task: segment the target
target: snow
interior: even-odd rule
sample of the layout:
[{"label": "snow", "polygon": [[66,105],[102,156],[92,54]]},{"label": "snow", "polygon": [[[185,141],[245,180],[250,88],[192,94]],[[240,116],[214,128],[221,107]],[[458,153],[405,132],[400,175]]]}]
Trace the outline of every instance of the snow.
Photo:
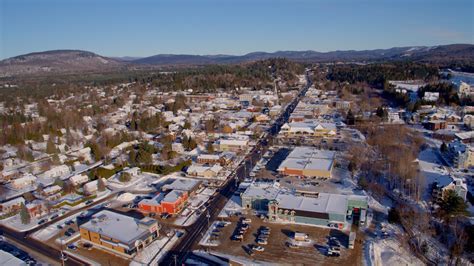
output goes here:
[{"label": "snow", "polygon": [[242,206],[241,197],[238,195],[233,195],[227,202],[226,204],[217,217],[222,218],[228,217],[232,214],[237,213],[242,213]]},{"label": "snow", "polygon": [[202,246],[219,246],[221,242],[217,241],[210,241],[210,239],[212,232],[214,229],[218,229],[217,225],[221,223],[224,223],[229,224],[226,222],[214,221],[206,232],[204,236],[200,241],[199,244]]},{"label": "snow", "polygon": [[419,163],[420,169],[422,173],[425,177],[424,191],[426,192],[423,197],[426,201],[429,197],[429,187],[431,183],[437,182],[442,185],[448,185],[452,180],[447,170],[442,166],[441,162],[442,158],[439,157],[437,153],[434,149],[426,149],[419,153]]},{"label": "snow", "polygon": [[130,193],[126,192],[128,193],[125,193],[117,197],[117,200],[121,202],[129,202],[133,201],[136,197],[137,196]]},{"label": "snow", "polygon": [[424,265],[421,261],[409,252],[402,247],[399,242],[392,239],[382,239],[384,240],[369,241],[369,247],[371,258],[370,265],[376,266],[391,265]]},{"label": "snow", "polygon": [[155,240],[153,243],[148,246],[134,257],[132,262],[130,264],[131,266],[144,265],[157,265],[161,259],[167,252],[167,251],[171,249],[179,238],[178,236],[178,232],[183,233],[182,231],[175,231],[172,236],[165,236],[160,239]]},{"label": "snow", "polygon": [[42,241],[46,241],[52,238],[58,234],[58,233],[62,230],[57,228],[57,224],[58,225],[66,226],[65,223],[67,220],[75,220],[78,215],[79,217],[80,213],[75,213],[77,214],[72,215],[52,224],[43,229],[38,231],[33,234],[32,233],[32,237],[38,240]]}]

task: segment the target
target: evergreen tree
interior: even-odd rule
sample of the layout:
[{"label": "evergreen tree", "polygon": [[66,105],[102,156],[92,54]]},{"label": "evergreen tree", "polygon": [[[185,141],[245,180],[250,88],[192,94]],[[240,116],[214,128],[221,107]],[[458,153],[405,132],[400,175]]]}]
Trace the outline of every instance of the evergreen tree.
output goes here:
[{"label": "evergreen tree", "polygon": [[355,118],[353,114],[351,109],[349,109],[349,110],[346,117],[346,124],[349,125],[354,125],[355,123]]},{"label": "evergreen tree", "polygon": [[208,142],[206,149],[207,149],[207,152],[211,154],[215,152],[214,147],[212,142]]},{"label": "evergreen tree", "polygon": [[441,205],[441,209],[445,212],[448,217],[454,215],[454,216],[467,214],[467,205],[462,198],[458,196],[456,192],[453,190],[448,190],[444,196],[442,201],[440,205]]},{"label": "evergreen tree", "polygon": [[98,191],[102,191],[101,192],[106,190],[106,186],[105,182],[103,178],[99,178],[98,181]]},{"label": "evergreen tree", "polygon": [[54,137],[50,136],[47,142],[46,151],[46,153],[51,154],[55,154],[57,151],[57,149],[52,139]]},{"label": "evergreen tree", "polygon": [[20,212],[20,216],[22,224],[29,224],[31,220],[31,217],[29,212],[24,203],[22,203],[21,206]]},{"label": "evergreen tree", "polygon": [[444,153],[445,152],[447,152],[448,148],[445,142],[443,142],[440,147],[440,151]]}]

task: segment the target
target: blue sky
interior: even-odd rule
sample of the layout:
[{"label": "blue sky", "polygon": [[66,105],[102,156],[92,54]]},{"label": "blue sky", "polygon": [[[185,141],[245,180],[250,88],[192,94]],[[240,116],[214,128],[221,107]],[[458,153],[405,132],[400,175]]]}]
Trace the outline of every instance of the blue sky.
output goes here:
[{"label": "blue sky", "polygon": [[312,0],[237,0],[176,0],[172,1],[130,0],[113,1],[105,0],[0,0],[0,59],[31,52],[59,49],[78,49],[91,51],[106,56],[148,56],[163,53],[188,54],[243,54],[256,51],[299,50],[331,51],[336,50],[357,50],[418,45],[433,45],[455,43],[474,43],[474,0],[330,0],[324,1]]}]

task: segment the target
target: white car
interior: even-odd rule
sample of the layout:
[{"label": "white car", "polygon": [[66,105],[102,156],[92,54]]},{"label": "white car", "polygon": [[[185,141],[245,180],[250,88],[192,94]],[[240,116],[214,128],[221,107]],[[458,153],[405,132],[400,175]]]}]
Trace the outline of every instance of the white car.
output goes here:
[{"label": "white car", "polygon": [[268,244],[267,240],[263,239],[258,239],[257,242],[257,244],[262,245],[267,245]]},{"label": "white car", "polygon": [[260,246],[253,246],[252,248],[253,250],[263,252],[265,250],[264,247]]}]

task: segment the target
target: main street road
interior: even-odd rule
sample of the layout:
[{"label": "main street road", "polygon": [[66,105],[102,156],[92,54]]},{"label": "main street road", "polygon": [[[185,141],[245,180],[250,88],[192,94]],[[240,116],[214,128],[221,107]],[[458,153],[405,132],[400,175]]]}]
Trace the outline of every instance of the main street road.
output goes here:
[{"label": "main street road", "polygon": [[168,252],[160,263],[160,265],[178,265],[183,264],[185,260],[192,250],[193,245],[202,237],[212,221],[216,219],[218,215],[237,188],[239,183],[248,176],[255,163],[261,158],[268,148],[268,145],[279,131],[282,125],[286,122],[300,100],[304,96],[308,89],[312,84],[307,75],[307,83],[297,96],[287,107],[287,108],[275,122],[268,132],[257,144],[246,157],[235,172],[233,178],[229,178],[220,190],[219,196],[211,200],[207,211],[202,214],[195,223],[186,229],[186,234],[182,237],[180,241],[173,249]]}]

